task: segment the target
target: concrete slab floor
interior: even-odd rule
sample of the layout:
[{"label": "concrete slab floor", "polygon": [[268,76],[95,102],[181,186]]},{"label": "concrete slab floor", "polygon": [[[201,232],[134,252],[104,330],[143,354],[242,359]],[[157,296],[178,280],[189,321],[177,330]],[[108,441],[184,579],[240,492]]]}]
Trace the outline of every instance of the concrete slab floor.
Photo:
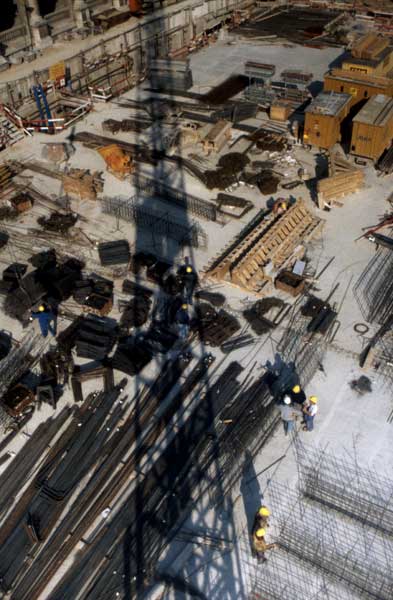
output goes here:
[{"label": "concrete slab floor", "polygon": [[[339,306],[339,329],[323,360],[323,371],[318,371],[306,389],[307,394],[316,394],[320,401],[313,433],[299,431],[295,434],[304,442],[327,448],[337,456],[354,457],[360,466],[369,467],[382,475],[391,477],[393,462],[392,452],[393,426],[386,421],[393,407],[390,386],[376,374],[369,374],[374,391],[360,398],[349,386],[350,381],[360,375],[357,356],[375,329],[372,325],[364,337],[354,332],[354,324],[365,321],[353,293],[353,286],[375,251],[369,241],[354,241],[366,226],[375,224],[389,207],[385,200],[390,193],[392,177],[378,178],[371,167],[366,170],[367,187],[361,191],[342,200],[343,208],[335,207],[328,213],[313,209],[325,222],[321,239],[310,245],[308,256],[317,273],[334,256],[334,260],[317,283],[319,297],[326,298],[336,284],[340,284],[332,300]],[[263,497],[268,497],[270,480],[295,487],[297,480],[297,468],[293,450],[293,438],[286,438],[281,426],[253,462],[254,473],[263,472],[251,486],[239,487],[217,510],[206,497],[196,506],[187,524],[190,529],[199,530],[209,527],[224,538],[236,542],[229,547],[215,549],[213,556],[202,547],[181,541],[169,547],[158,568],[187,577],[209,600],[246,599],[257,568],[246,542],[249,523]],[[204,91],[234,73],[242,72],[245,60],[275,62],[278,72],[288,66],[308,69],[318,80],[340,53],[340,49],[313,49],[296,46],[254,46],[242,43],[230,44],[222,42],[191,56],[196,91]],[[128,238],[133,248],[158,249],[178,263],[182,260],[182,251],[166,246],[163,240],[154,240],[147,232],[139,233],[131,224],[120,222],[118,231],[115,219],[102,215],[98,202],[72,200],[72,208],[86,219],[78,224],[94,242]],[[256,190],[244,189],[236,192],[254,201],[254,209],[239,221],[233,220],[224,226],[209,222],[200,222],[210,238],[208,249],[189,252],[199,270],[231,240],[268,200]],[[237,360],[247,367],[257,361],[257,372],[262,373],[266,360],[273,360],[277,344],[286,327],[286,322],[269,336],[262,336],[257,345],[232,354],[226,360]],[[131,111],[109,103],[99,106],[82,121],[77,123],[75,130],[102,134],[101,122],[107,118],[127,118]],[[49,138],[39,134],[10,148],[2,157],[23,160],[32,156],[40,159],[42,146]],[[96,152],[76,143],[76,151],[69,161],[69,166],[105,171],[104,162]],[[168,181],[199,197],[214,198],[216,191],[207,192],[202,185],[188,174],[177,171],[168,174]],[[223,284],[213,288],[226,294],[228,308],[238,317],[245,306],[255,300],[253,295]],[[132,196],[136,190],[126,181],[121,181],[105,172],[104,195]],[[37,424],[53,412],[44,406],[13,441],[10,450],[16,453]],[[31,184],[54,198],[62,192],[59,182],[28,171]],[[23,236],[36,225],[36,219],[44,210],[39,205],[19,219],[15,226]],[[312,177],[315,169],[315,154],[296,147],[288,154],[307,167]],[[2,268],[15,260],[25,260],[26,252],[16,247],[1,252]],[[19,324],[0,313],[0,327],[11,331],[16,339],[21,339],[23,332]],[[89,270],[99,267],[96,250],[87,246],[83,251]],[[313,207],[307,186],[303,185],[294,191]],[[158,362],[142,375],[149,382],[161,366]],[[57,409],[73,401],[67,389]],[[138,141],[137,134],[119,134],[118,139]],[[139,382],[131,380],[125,390],[131,396]],[[143,97],[144,92],[139,88],[128,93],[125,97]],[[289,197],[292,193],[279,190],[273,197]],[[181,215],[185,222],[193,222],[194,216]],[[30,250],[43,249],[38,240]],[[143,166],[143,172],[155,174],[149,166]],[[94,388],[94,382],[89,382],[85,393]],[[196,354],[210,349],[195,347]],[[68,136],[67,132],[55,138],[59,141]],[[219,350],[213,350],[218,359],[223,358]],[[284,455],[283,459],[272,467],[268,467]],[[60,322],[60,329],[68,324],[65,320]],[[70,243],[69,252],[77,251]],[[271,534],[274,538],[274,517]],[[119,315],[116,307],[112,316]],[[287,167],[293,176],[294,168]],[[122,296],[117,292],[116,301]]]}]

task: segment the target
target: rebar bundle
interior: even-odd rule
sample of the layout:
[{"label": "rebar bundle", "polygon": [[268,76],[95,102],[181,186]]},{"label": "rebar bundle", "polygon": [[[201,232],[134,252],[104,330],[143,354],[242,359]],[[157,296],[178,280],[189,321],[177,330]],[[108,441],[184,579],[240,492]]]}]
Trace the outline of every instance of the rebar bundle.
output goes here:
[{"label": "rebar bundle", "polygon": [[376,252],[363,271],[355,285],[353,291],[362,313],[366,321],[371,322],[383,323],[393,310],[393,254],[388,248],[382,248]]},{"label": "rebar bundle", "polygon": [[199,224],[195,222],[188,225],[174,221],[169,214],[160,212],[137,204],[134,198],[106,197],[101,200],[101,208],[104,213],[126,221],[135,223],[136,227],[149,230],[152,234],[166,238],[171,238],[183,246],[199,247],[203,248],[207,247],[207,236]]},{"label": "rebar bundle", "polygon": [[344,515],[385,534],[393,536],[393,481],[381,477],[374,471],[359,468],[355,463],[329,453],[323,450],[297,443],[296,447],[297,461],[299,466],[300,486],[302,493],[307,497],[327,507],[332,508]]}]

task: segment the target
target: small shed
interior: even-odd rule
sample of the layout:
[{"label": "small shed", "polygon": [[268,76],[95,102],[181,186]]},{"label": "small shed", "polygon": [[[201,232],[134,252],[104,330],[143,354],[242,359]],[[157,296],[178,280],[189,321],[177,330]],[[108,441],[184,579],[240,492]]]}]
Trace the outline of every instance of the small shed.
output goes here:
[{"label": "small shed", "polygon": [[305,119],[303,139],[304,143],[326,149],[330,149],[333,145],[341,140],[341,123],[348,114],[350,109],[351,99],[351,95],[332,92],[321,92],[305,110]]},{"label": "small shed", "polygon": [[353,119],[353,123],[351,143],[351,154],[377,161],[385,150],[391,146],[393,137],[393,99],[383,94],[379,94],[372,97]]},{"label": "small shed", "polygon": [[380,93],[385,94],[389,96],[393,96],[393,80],[387,77],[378,77],[369,75],[359,72],[346,71],[342,69],[333,69],[325,75],[324,82],[324,92],[330,92],[347,93],[352,96],[351,107],[364,102],[369,98]]}]

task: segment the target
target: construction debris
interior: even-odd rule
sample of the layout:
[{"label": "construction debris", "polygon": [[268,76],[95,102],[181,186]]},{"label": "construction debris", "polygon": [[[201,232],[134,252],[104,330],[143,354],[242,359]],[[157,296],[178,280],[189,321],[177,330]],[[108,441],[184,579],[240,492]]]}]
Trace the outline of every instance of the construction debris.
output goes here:
[{"label": "construction debris", "polygon": [[37,223],[45,230],[50,231],[54,231],[64,235],[64,234],[68,233],[69,229],[74,226],[78,219],[78,215],[71,213],[64,214],[57,212],[52,212],[49,217],[42,216],[37,219]]},{"label": "construction debris", "polygon": [[[277,321],[286,305],[281,299],[272,297],[264,298],[258,301],[251,307],[245,310],[243,314],[246,320],[250,325],[252,329],[257,335],[261,335],[273,329],[278,325]],[[276,308],[278,309],[274,319],[268,319],[266,315]]]},{"label": "construction debris", "polygon": [[121,179],[123,179],[131,174],[135,168],[132,162],[131,156],[123,151],[121,147],[115,144],[99,148],[98,151],[105,161],[108,169],[112,174]]},{"label": "construction debris", "polygon": [[93,172],[91,175],[88,170],[73,168],[63,173],[62,177],[63,181],[63,188],[65,193],[69,194],[81,199],[94,200],[97,198],[97,194],[101,193],[103,189],[103,181],[100,172]]},{"label": "construction debris", "polygon": [[65,143],[47,143],[43,146],[42,153],[42,158],[52,163],[58,164],[64,161],[67,161],[70,157],[70,146]]}]

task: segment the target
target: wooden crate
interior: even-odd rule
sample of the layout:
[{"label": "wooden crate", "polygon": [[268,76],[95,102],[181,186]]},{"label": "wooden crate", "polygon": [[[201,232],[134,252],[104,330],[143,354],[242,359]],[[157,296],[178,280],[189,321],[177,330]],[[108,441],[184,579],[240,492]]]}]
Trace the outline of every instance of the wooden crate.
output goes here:
[{"label": "wooden crate", "polygon": [[303,292],[306,283],[304,278],[287,270],[282,270],[279,274],[275,280],[275,287],[284,291],[294,297],[298,296],[299,294]]},{"label": "wooden crate", "polygon": [[270,119],[283,122],[287,120],[293,111],[293,110],[290,106],[282,104],[273,104],[270,108]]},{"label": "wooden crate", "polygon": [[15,384],[3,397],[1,403],[2,406],[7,413],[12,416],[15,417],[19,416],[28,406],[34,402],[35,397],[33,392],[28,388],[22,384]]}]

